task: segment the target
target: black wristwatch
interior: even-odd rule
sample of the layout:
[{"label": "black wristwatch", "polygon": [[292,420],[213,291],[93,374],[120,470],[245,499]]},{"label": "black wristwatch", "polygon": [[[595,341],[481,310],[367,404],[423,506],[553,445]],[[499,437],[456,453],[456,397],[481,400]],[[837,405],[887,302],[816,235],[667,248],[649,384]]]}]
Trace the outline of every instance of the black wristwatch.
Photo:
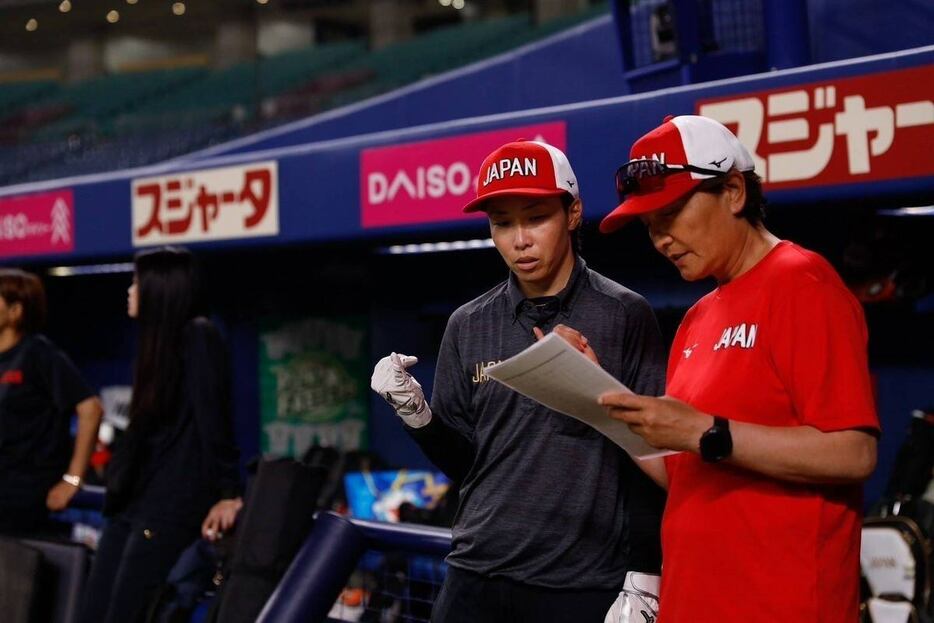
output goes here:
[{"label": "black wristwatch", "polygon": [[727,458],[731,455],[733,447],[732,437],[729,428],[729,420],[719,416],[714,416],[714,425],[702,434],[700,441],[700,456],[705,462],[714,463],[721,461]]}]

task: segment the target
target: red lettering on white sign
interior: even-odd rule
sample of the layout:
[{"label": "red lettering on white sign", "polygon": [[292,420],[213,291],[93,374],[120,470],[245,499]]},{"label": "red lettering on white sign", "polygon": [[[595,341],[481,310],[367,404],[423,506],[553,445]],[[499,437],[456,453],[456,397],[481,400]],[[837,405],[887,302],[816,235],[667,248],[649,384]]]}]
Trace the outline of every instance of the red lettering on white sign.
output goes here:
[{"label": "red lettering on white sign", "polygon": [[134,180],[132,192],[134,245],[142,245],[274,235],[278,233],[278,194],[277,167],[274,161],[241,166],[182,173],[174,175]]}]

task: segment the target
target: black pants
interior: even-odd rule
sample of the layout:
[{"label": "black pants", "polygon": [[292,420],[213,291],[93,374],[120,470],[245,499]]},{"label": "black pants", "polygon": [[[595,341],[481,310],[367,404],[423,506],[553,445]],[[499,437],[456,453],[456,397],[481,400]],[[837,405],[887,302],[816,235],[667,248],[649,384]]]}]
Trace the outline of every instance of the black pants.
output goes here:
[{"label": "black pants", "polygon": [[63,524],[54,522],[49,518],[49,511],[46,505],[46,497],[51,486],[60,481],[58,476],[51,478],[0,474],[7,477],[2,479],[0,496],[0,534],[12,536],[41,538],[46,537],[67,536],[68,530],[62,530]]},{"label": "black pants", "polygon": [[501,578],[490,578],[449,566],[444,584],[432,610],[431,623],[603,623],[606,614],[618,595],[619,590],[558,590],[527,585]]},{"label": "black pants", "polygon": [[3,511],[0,515],[0,534],[12,537],[44,537],[54,532],[55,524],[49,518],[49,512],[44,506],[36,508],[29,508],[25,509],[19,508],[10,509],[3,506],[3,502],[0,502],[0,507]]},{"label": "black pants", "polygon": [[100,540],[87,585],[80,621],[84,623],[133,623],[143,616],[165,582],[167,575],[184,549],[200,536],[198,527],[161,526],[115,517],[107,525]]}]

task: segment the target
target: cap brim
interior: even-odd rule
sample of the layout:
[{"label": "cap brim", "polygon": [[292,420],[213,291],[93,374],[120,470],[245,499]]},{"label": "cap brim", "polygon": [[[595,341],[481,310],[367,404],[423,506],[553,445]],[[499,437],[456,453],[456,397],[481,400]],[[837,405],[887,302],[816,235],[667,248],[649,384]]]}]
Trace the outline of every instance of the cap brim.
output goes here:
[{"label": "cap brim", "polygon": [[622,227],[639,215],[651,212],[665,207],[679,200],[690,192],[704,180],[694,179],[689,175],[679,175],[668,176],[665,182],[665,186],[660,190],[641,194],[635,193],[629,195],[623,203],[619,205],[600,222],[599,229],[601,233],[610,233]]},{"label": "cap brim", "polygon": [[469,202],[463,209],[463,213],[470,213],[484,210],[484,203],[494,198],[507,196],[546,197],[561,196],[565,194],[571,194],[567,191],[562,189],[518,188],[510,188],[488,193]]}]

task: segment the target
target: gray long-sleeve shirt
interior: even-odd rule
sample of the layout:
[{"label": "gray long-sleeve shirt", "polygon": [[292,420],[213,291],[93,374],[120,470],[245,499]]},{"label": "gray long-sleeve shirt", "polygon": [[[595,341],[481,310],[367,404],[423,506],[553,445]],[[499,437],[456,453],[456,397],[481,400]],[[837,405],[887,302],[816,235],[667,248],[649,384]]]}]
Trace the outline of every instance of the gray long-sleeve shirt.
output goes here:
[{"label": "gray long-sleeve shirt", "polygon": [[[486,377],[483,368],[518,353],[533,343],[534,315],[513,277],[455,311],[449,320],[440,349],[431,404],[433,420],[426,428],[408,429],[427,455],[461,484],[461,498],[453,530],[453,547],[447,563],[462,569],[544,587],[594,589],[620,587],[627,570],[657,571],[660,560],[658,529],[664,495],[618,447],[586,424],[548,409]],[[585,334],[604,368],[638,394],[658,395],[663,391],[666,356],[654,313],[642,297],[589,269],[579,256],[567,287],[558,296],[559,310],[555,318],[539,326],[546,332],[561,322]]]}]

